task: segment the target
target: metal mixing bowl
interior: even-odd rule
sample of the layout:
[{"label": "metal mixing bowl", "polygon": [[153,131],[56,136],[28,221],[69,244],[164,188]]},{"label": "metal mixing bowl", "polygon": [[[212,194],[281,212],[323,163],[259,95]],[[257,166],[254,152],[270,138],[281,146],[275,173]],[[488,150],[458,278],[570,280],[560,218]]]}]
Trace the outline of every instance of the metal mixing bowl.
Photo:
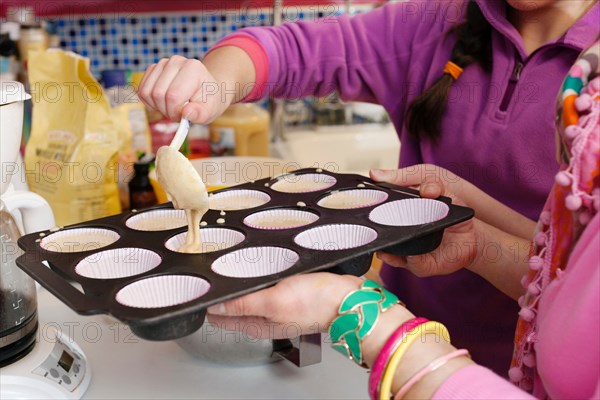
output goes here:
[{"label": "metal mixing bowl", "polygon": [[273,340],[266,340],[256,339],[252,337],[246,331],[234,331],[222,330],[206,321],[199,330],[190,335],[180,339],[176,340],[176,343],[187,352],[192,355],[201,359],[221,364],[230,365],[254,365],[270,363],[282,359],[278,355],[274,354]]}]

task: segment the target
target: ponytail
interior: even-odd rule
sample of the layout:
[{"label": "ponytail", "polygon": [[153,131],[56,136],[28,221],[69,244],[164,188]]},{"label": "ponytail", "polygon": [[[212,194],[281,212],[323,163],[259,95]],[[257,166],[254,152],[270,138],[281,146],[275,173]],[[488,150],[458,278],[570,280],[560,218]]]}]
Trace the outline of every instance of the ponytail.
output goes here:
[{"label": "ponytail", "polygon": [[[406,125],[410,135],[418,139],[428,139],[435,141],[439,138],[441,118],[446,108],[448,94],[455,78],[445,71],[431,86],[412,101],[408,108],[406,118]],[[491,27],[476,3],[471,0],[467,7],[467,20],[455,28],[457,41],[452,51],[451,61],[462,69],[475,62],[479,63],[485,71],[490,71],[492,62],[490,42],[491,38]]]}]

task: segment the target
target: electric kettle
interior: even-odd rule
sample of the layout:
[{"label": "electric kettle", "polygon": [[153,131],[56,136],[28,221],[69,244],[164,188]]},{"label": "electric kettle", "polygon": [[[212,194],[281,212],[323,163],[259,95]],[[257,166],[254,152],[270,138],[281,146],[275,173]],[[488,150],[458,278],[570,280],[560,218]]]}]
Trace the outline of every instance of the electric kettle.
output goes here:
[{"label": "electric kettle", "polygon": [[13,189],[11,183],[12,176],[20,167],[16,162],[21,141],[23,114],[23,102],[30,97],[19,82],[3,81],[0,84],[0,251],[0,367],[11,363],[25,356],[35,345],[37,326],[37,308],[36,287],[34,281],[16,266],[15,259],[22,254],[16,243],[21,234],[12,214],[18,211],[22,217],[24,234],[51,228],[55,223],[51,208],[43,198],[36,194],[26,191]]}]

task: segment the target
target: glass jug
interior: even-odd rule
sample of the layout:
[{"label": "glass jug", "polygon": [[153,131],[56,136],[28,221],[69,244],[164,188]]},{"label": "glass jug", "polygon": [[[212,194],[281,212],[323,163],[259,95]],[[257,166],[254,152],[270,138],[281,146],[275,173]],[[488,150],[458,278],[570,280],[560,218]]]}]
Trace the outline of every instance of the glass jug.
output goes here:
[{"label": "glass jug", "polygon": [[20,233],[13,217],[8,211],[3,201],[0,199],[0,366],[10,363],[27,354],[34,344],[37,327],[37,307],[36,288],[33,280],[17,267],[15,261],[22,253],[17,244]]}]

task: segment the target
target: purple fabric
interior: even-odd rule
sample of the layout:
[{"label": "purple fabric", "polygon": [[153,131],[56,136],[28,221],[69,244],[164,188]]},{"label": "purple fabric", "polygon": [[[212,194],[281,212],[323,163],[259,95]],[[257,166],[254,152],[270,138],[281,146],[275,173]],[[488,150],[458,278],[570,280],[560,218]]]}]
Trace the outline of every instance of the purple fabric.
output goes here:
[{"label": "purple fabric", "polygon": [[[600,7],[597,3],[561,38],[544,46],[527,58],[520,35],[505,17],[506,4],[504,0],[476,0],[492,27],[493,69],[488,75],[477,65],[468,66],[452,88],[442,124],[442,136],[437,144],[411,139],[404,126],[404,115],[411,100],[438,78],[450,56],[456,38],[449,30],[464,19],[465,2],[424,0],[389,4],[374,11],[354,17],[329,18],[313,23],[297,23],[274,27],[244,29],[262,43],[269,58],[269,80],[265,95],[294,98],[310,95],[325,95],[337,88],[343,99],[374,102],[385,106],[401,138],[400,166],[429,163],[444,167],[470,181],[495,198],[532,219],[537,219],[559,166],[555,159],[554,128],[554,106],[561,82],[580,51],[590,45],[599,34]],[[476,361],[505,376],[509,366],[518,306],[480,277],[465,270],[448,276],[419,279],[409,273],[384,266],[382,276],[385,282],[417,315],[440,321],[448,326],[456,347],[468,347]],[[518,61],[525,63],[520,79],[504,111],[501,105],[513,69]]]}]

